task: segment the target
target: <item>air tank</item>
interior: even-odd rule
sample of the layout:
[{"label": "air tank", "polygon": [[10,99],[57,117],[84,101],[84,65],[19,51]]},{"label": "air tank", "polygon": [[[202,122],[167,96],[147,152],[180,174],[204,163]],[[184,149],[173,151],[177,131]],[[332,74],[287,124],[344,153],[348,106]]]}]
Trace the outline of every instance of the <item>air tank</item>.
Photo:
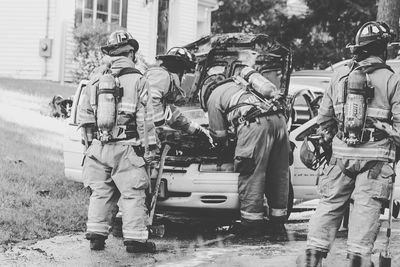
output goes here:
[{"label": "air tank", "polygon": [[115,78],[111,74],[107,74],[100,77],[97,104],[97,125],[101,133],[106,140],[110,135],[111,131],[115,125],[116,117],[116,100],[114,95],[116,87]]},{"label": "air tank", "polygon": [[346,138],[345,141],[348,145],[358,145],[361,141],[361,135],[364,125],[366,109],[366,75],[360,70],[356,69],[350,73],[348,77],[347,88],[346,95],[347,93],[346,101],[344,109],[344,130]]},{"label": "air tank", "polygon": [[274,92],[278,90],[275,85],[266,78],[252,68],[250,67],[246,67],[241,70],[240,76],[247,81],[251,85],[253,89],[268,99],[272,97]]}]

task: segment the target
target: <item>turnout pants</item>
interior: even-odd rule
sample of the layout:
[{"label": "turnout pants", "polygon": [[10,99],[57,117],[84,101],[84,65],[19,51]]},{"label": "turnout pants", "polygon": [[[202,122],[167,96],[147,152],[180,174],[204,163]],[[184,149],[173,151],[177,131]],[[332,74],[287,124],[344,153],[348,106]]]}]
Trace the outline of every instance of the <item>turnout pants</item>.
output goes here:
[{"label": "turnout pants", "polygon": [[245,221],[256,221],[263,220],[267,214],[264,214],[264,196],[266,196],[269,208],[269,218],[276,219],[286,220],[289,186],[289,144],[288,135],[286,127],[285,117],[280,114],[272,115],[258,118],[256,122],[251,123],[247,125],[239,125],[237,132],[238,139],[235,154],[235,170],[239,172],[239,194],[241,218]]},{"label": "turnout pants", "polygon": [[315,213],[310,220],[307,247],[326,252],[330,250],[342,220],[343,215],[349,204],[351,197],[354,201],[354,205],[350,212],[348,232],[348,254],[360,254],[365,258],[369,259],[380,228],[379,218],[383,204],[387,203],[390,193],[390,189],[392,185],[394,172],[392,164],[384,161],[350,160],[332,158],[328,166],[326,166],[319,180],[318,191],[321,197],[320,201]]},{"label": "turnout pants", "polygon": [[138,241],[145,242],[148,238],[148,233],[147,228],[148,216],[145,204],[145,190],[149,185],[149,181],[145,169],[145,163],[142,158],[137,156],[132,146],[113,143],[102,144],[98,140],[94,140],[92,144],[86,152],[86,157],[83,168],[83,177],[86,185],[92,189],[88,211],[87,232],[107,236],[109,233],[112,216],[112,211],[117,203],[120,195],[122,215],[123,213],[123,232],[124,240],[129,241]]}]

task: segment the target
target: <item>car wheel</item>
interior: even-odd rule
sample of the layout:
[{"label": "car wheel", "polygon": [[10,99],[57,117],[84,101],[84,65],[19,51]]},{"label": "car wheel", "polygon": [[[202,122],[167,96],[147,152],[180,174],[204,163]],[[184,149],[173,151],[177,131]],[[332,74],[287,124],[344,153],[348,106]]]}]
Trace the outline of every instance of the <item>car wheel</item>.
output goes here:
[{"label": "car wheel", "polygon": [[287,216],[287,221],[289,218],[293,208],[294,196],[293,186],[290,180],[289,185],[289,190],[288,199]]}]

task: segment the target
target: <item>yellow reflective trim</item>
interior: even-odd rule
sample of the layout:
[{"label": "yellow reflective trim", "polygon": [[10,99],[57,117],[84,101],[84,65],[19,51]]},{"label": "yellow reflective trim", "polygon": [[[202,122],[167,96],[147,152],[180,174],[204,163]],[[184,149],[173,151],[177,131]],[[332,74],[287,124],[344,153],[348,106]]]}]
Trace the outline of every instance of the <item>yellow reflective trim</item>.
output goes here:
[{"label": "yellow reflective trim", "polygon": [[109,234],[110,226],[106,223],[89,223],[88,221],[87,226],[87,232],[94,232],[103,233],[107,235]]},{"label": "yellow reflective trim", "polygon": [[118,110],[126,111],[130,112],[134,112],[136,110],[136,106],[135,104],[125,103],[119,103],[118,106]]},{"label": "yellow reflective trim", "polygon": [[386,109],[378,108],[374,108],[368,107],[367,110],[367,116],[382,119],[389,119],[391,114],[391,111]]},{"label": "yellow reflective trim", "polygon": [[241,211],[241,216],[243,219],[252,220],[263,220],[264,218],[264,214],[263,212],[259,213],[251,213],[241,210],[240,213]]},{"label": "yellow reflective trim", "polygon": [[273,216],[278,217],[282,216],[286,216],[287,214],[287,209],[272,209],[274,208],[270,209],[270,215]]},{"label": "yellow reflective trim", "polygon": [[390,142],[386,139],[380,141],[374,142],[368,142],[364,144],[355,147],[349,146],[344,142],[336,137],[335,137],[333,141],[332,150],[333,156],[339,158],[344,158],[355,159],[353,158],[362,159],[371,159],[384,160],[388,160],[392,161],[395,157],[395,151],[392,146]]},{"label": "yellow reflective trim", "polygon": [[123,235],[125,239],[145,240],[149,239],[148,238],[148,231],[146,230],[135,230],[127,231],[123,229]]}]

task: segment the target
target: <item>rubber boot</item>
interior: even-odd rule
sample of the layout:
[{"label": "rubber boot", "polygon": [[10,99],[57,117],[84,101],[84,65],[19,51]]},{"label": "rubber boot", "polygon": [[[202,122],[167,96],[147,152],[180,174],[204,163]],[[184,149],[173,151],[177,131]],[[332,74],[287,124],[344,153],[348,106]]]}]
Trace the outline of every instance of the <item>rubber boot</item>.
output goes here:
[{"label": "rubber boot", "polygon": [[240,223],[238,223],[234,224],[230,230],[230,232],[234,234],[238,237],[240,238],[255,237],[264,236],[266,233],[266,226],[265,221],[262,220],[252,221],[242,219]]},{"label": "rubber boot", "polygon": [[122,218],[120,217],[115,217],[113,218],[112,227],[112,235],[115,237],[119,238],[123,237],[122,224]]},{"label": "rubber boot", "polygon": [[156,251],[156,247],[154,242],[150,242],[148,241],[144,242],[134,241],[124,241],[124,245],[126,246],[126,251],[129,253],[155,253]]},{"label": "rubber boot", "polygon": [[349,263],[349,267],[374,267],[374,263],[369,259],[361,256],[362,255],[356,254],[349,254],[348,257],[350,261]]},{"label": "rubber boot", "polygon": [[270,215],[269,220],[266,221],[267,233],[272,241],[288,241],[289,239],[288,234],[285,227],[285,222],[287,221],[287,217],[285,216],[271,216]]},{"label": "rubber boot", "polygon": [[299,267],[322,267],[322,258],[326,258],[327,253],[313,249],[306,249],[305,253],[299,256],[296,261],[296,266]]},{"label": "rubber boot", "polygon": [[288,235],[284,224],[285,223],[278,221],[271,220],[267,222],[267,233],[272,241],[287,241],[289,240]]},{"label": "rubber boot", "polygon": [[104,250],[105,245],[105,241],[107,238],[107,236],[91,233],[87,233],[86,235],[86,239],[89,240],[90,240],[90,249],[98,251],[99,250]]}]

